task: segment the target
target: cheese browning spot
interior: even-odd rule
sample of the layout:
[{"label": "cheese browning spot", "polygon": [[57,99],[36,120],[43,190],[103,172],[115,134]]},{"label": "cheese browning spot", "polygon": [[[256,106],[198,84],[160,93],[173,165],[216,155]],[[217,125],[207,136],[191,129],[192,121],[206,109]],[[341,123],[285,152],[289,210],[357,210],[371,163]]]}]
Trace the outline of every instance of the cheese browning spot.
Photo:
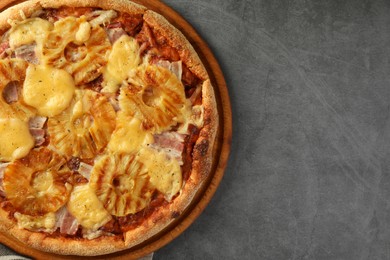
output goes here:
[{"label": "cheese browning spot", "polygon": [[104,208],[102,204],[98,199],[94,192],[90,188],[88,184],[86,185],[76,186],[73,190],[71,194],[70,198],[67,204],[67,207],[70,213],[76,218],[80,225],[88,229],[92,230],[96,230],[111,220],[111,216]]},{"label": "cheese browning spot", "polygon": [[68,107],[74,94],[75,88],[72,76],[68,74],[65,70],[57,69],[44,65],[29,65],[26,72],[26,77],[23,88],[22,94],[25,102],[29,105],[36,108],[38,110],[38,114],[44,116],[55,116],[59,114]]},{"label": "cheese browning spot", "polygon": [[108,59],[108,62],[103,74],[104,78],[103,88],[102,92],[114,93],[118,90],[121,83],[128,78],[129,72],[134,69],[140,64],[141,60],[139,53],[139,46],[135,39],[127,35],[122,35],[114,44],[112,50]]},{"label": "cheese browning spot", "polygon": [[9,161],[20,158],[26,156],[33,147],[35,142],[29,131],[29,128],[27,123],[19,119],[0,119],[0,161]]}]

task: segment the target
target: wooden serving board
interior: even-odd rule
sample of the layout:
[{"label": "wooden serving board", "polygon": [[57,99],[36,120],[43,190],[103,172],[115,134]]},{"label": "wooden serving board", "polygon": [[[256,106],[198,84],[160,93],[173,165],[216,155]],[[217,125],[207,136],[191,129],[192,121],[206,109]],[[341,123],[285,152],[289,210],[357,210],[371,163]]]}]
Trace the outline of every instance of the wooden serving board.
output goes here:
[{"label": "wooden serving board", "polygon": [[[162,15],[185,35],[194,47],[208,71],[210,78],[215,90],[219,114],[220,123],[215,146],[214,153],[213,169],[208,179],[191,204],[186,211],[177,220],[164,230],[155,236],[141,244],[130,249],[113,254],[95,257],[81,257],[85,259],[91,258],[96,259],[136,259],[152,253],[167,244],[179,235],[192,224],[205,208],[214,194],[223,176],[228,160],[230,150],[232,135],[232,117],[230,101],[228,91],[224,77],[219,65],[213,54],[207,45],[188,22],[176,12],[165,4],[157,0],[132,0],[143,5],[152,10],[156,11]],[[9,235],[0,233],[0,242],[4,244],[23,255],[37,259],[78,259],[74,256],[63,256],[44,252],[28,247]],[[0,0],[0,11],[23,1],[24,0]]]}]

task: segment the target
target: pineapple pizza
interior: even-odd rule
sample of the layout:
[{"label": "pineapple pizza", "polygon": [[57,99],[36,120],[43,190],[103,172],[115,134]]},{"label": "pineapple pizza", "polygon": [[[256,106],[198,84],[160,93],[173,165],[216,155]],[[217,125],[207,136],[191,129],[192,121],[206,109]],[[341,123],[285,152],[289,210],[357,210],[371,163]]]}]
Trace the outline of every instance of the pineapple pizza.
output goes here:
[{"label": "pineapple pizza", "polygon": [[209,174],[212,162],[212,151],[218,125],[216,102],[208,74],[198,56],[186,38],[162,16],[140,5],[126,0],[109,1],[85,0],[31,0],[8,9],[0,15],[0,229],[34,248],[59,254],[96,255],[111,253],[130,248],[146,240],[164,229],[184,212]]}]

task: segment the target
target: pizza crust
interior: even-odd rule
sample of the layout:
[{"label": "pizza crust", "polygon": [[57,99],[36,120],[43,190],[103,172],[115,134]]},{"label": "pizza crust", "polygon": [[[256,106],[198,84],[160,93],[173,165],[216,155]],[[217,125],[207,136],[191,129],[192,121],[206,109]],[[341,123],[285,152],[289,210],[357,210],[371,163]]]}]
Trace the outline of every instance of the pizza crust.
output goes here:
[{"label": "pizza crust", "polygon": [[200,132],[199,137],[194,147],[192,169],[190,176],[180,194],[173,202],[154,211],[140,226],[125,233],[123,240],[117,236],[113,237],[105,236],[93,240],[83,239],[73,239],[62,236],[52,237],[45,233],[40,233],[19,229],[8,216],[8,212],[0,208],[0,231],[11,234],[19,240],[30,246],[40,250],[58,254],[87,256],[107,254],[130,248],[141,243],[162,231],[182,215],[196,196],[212,167],[212,152],[218,126],[218,118],[216,102],[213,89],[206,70],[195,50],[182,33],[172,25],[162,16],[142,6],[126,0],[109,1],[93,0],[63,0],[59,1],[41,0],[32,0],[10,8],[0,14],[0,31],[4,31],[10,28],[7,20],[11,19],[16,20],[23,19],[23,14],[28,17],[43,8],[57,8],[64,5],[72,7],[97,7],[118,10],[132,14],[143,14],[144,20],[155,32],[165,37],[170,45],[177,50],[183,63],[199,78],[203,81],[202,90],[202,100],[204,108],[204,126]]}]

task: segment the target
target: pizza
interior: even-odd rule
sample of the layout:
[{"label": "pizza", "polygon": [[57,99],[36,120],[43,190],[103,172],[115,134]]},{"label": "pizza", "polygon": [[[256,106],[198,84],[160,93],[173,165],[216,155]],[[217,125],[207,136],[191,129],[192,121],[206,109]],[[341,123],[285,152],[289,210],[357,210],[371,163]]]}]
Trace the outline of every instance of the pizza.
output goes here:
[{"label": "pizza", "polygon": [[111,253],[134,247],[162,231],[184,213],[211,172],[213,151],[218,125],[218,115],[214,91],[208,74],[198,55],[183,34],[159,14],[141,5],[125,0],[100,1],[96,0],[32,0],[17,5],[0,13],[0,231],[9,234],[29,246],[47,252],[68,255],[98,255]]}]

